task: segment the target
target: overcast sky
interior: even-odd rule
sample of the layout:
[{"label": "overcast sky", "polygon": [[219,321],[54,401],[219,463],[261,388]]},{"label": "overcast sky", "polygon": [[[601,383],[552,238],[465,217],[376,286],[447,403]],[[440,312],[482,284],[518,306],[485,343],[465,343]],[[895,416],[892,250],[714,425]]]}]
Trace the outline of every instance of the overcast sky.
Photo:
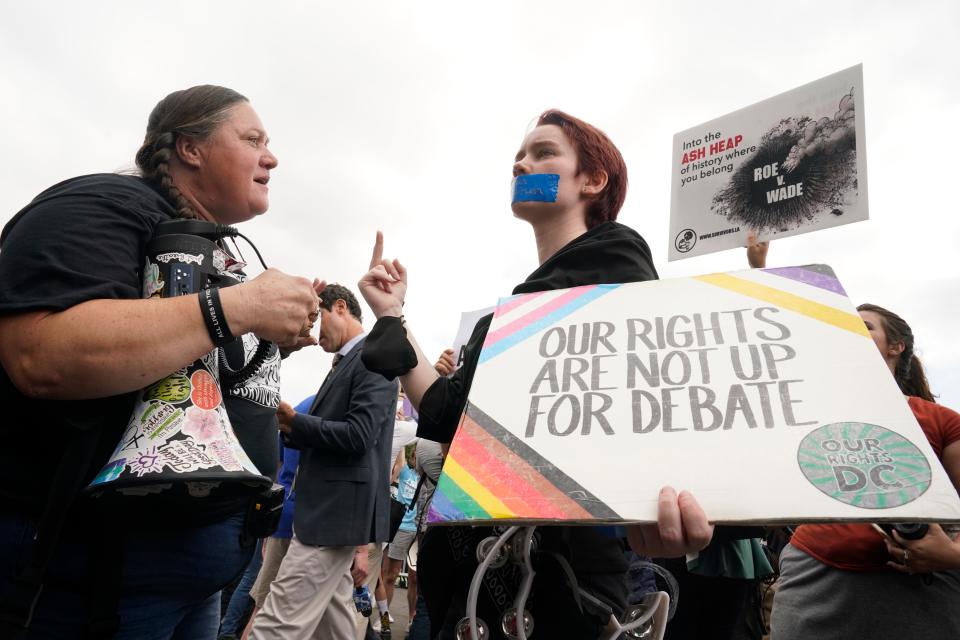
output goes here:
[{"label": "overcast sky", "polygon": [[[271,209],[263,217],[243,225],[270,265],[291,273],[320,277],[353,287],[366,268],[376,228],[385,231],[387,255],[400,257],[411,271],[406,315],[427,353],[436,354],[453,340],[461,311],[491,305],[536,267],[536,251],[530,226],[513,218],[508,204],[512,159],[532,119],[545,108],[559,107],[604,129],[622,151],[630,171],[630,189],[620,219],[647,238],[662,278],[745,268],[742,250],[667,263],[672,134],[860,62],[864,67],[866,129],[870,221],[778,241],[771,249],[769,267],[824,262],[833,266],[854,303],[873,301],[900,313],[912,325],[935,392],[944,404],[960,410],[960,343],[955,334],[960,313],[960,225],[953,186],[953,127],[960,122],[960,2],[662,3],[634,2],[408,2],[5,2],[0,27],[0,111],[4,141],[0,164],[0,224],[46,187],[70,176],[128,168],[143,137],[148,112],[168,92],[204,82],[229,86],[248,96],[267,127],[280,163],[271,180]],[[282,393],[293,404],[317,389],[329,365],[330,356],[316,347],[285,362]]]}]

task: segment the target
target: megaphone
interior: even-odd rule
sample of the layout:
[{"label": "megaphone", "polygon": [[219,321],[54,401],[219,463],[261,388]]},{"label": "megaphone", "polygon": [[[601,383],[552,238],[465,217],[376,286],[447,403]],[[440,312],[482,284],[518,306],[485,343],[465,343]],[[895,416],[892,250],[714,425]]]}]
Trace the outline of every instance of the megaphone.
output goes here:
[{"label": "megaphone", "polygon": [[[138,393],[133,411],[123,435],[106,464],[85,491],[95,497],[156,495],[162,498],[180,500],[186,495],[198,498],[247,496],[270,488],[272,480],[260,473],[243,449],[232,428],[224,403],[221,381],[220,349],[215,349],[191,364],[150,385]],[[238,234],[232,227],[198,220],[174,220],[160,223],[148,245],[143,275],[143,294],[145,298],[178,296],[199,292],[211,286],[224,287],[239,283],[242,278],[231,270],[232,257],[215,244],[217,239]],[[257,350],[271,347],[265,341]],[[256,354],[252,360],[263,362]]]}]

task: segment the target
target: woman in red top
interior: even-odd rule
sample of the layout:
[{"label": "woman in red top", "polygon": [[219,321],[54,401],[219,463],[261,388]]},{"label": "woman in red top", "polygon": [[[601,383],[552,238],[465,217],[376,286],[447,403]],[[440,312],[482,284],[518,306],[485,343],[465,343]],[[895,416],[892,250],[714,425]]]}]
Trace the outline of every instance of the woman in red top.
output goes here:
[{"label": "woman in red top", "polygon": [[[927,535],[918,540],[906,540],[895,532],[890,540],[869,524],[801,525],[781,557],[781,584],[773,603],[772,640],[844,638],[960,638],[960,539],[951,539],[938,524],[931,524]],[[960,414],[935,403],[919,360],[913,352],[914,340],[910,326],[897,315],[876,305],[862,304],[857,309],[929,441],[956,488],[960,486]]]}]

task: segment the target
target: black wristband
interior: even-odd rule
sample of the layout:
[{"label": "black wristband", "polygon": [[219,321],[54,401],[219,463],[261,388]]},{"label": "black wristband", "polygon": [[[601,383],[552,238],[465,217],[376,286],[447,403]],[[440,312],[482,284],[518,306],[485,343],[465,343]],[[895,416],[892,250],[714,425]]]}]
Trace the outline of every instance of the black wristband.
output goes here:
[{"label": "black wristband", "polygon": [[219,293],[219,288],[213,287],[201,291],[199,295],[199,302],[206,327],[214,346],[219,347],[231,342],[235,339],[227,323],[221,303]]}]

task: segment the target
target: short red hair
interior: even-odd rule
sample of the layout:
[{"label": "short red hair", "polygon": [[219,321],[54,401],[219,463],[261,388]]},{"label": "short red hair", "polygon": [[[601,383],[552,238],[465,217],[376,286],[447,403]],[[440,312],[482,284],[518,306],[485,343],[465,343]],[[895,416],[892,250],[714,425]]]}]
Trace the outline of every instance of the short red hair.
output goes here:
[{"label": "short red hair", "polygon": [[624,202],[627,188],[627,169],[622,156],[617,148],[603,132],[590,124],[556,109],[550,109],[540,114],[536,126],[555,125],[560,127],[575,149],[578,157],[577,173],[595,174],[603,170],[607,176],[607,184],[602,192],[589,203],[586,214],[586,225],[590,228],[607,221],[615,220]]}]

